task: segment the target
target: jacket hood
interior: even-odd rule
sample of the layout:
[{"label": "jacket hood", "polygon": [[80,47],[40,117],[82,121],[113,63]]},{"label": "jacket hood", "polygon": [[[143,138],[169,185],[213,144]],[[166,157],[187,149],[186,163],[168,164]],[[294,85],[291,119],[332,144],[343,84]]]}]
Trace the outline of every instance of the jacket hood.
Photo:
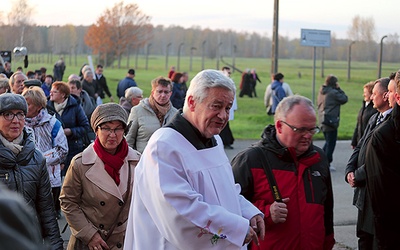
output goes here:
[{"label": "jacket hood", "polygon": [[281,85],[283,84],[279,81],[275,80],[274,80],[271,85],[271,89],[274,90]]},{"label": "jacket hood", "polygon": [[323,85],[322,84],[321,91],[320,89],[321,94],[326,94],[332,90],[333,88],[329,86]]},{"label": "jacket hood", "polygon": [[276,137],[276,129],[274,125],[267,125],[269,126],[265,127],[263,132],[261,136],[261,140],[256,144],[268,150],[273,152],[278,155],[284,155],[287,148],[281,145],[278,141]]},{"label": "jacket hood", "polygon": [[[282,145],[281,144],[276,137],[276,129],[274,125],[268,125],[264,130],[261,136],[261,140],[255,145],[265,148],[265,149],[275,153],[275,154],[281,156],[282,160],[289,161],[293,161],[293,159],[294,149],[291,149]],[[311,142],[310,146],[306,152],[296,158],[301,158],[315,153],[314,146]]]}]

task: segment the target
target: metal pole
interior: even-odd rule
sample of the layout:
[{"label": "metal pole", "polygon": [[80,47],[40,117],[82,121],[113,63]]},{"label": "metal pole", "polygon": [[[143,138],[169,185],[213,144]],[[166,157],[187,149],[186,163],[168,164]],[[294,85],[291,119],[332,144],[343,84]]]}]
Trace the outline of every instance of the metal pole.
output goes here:
[{"label": "metal pole", "polygon": [[273,29],[272,49],[271,68],[271,74],[276,73],[278,70],[278,65],[279,37],[278,31],[279,13],[279,0],[274,0],[274,10]]},{"label": "metal pole", "polygon": [[148,69],[148,61],[149,51],[152,44],[150,42],[147,46],[146,57],[146,72]]},{"label": "metal pole", "polygon": [[233,53],[232,64],[233,66],[232,73],[236,72],[235,71],[235,62],[236,58],[237,46],[235,45],[233,45]]},{"label": "metal pole", "polygon": [[136,51],[134,52],[136,52],[135,59],[135,69],[138,69],[138,61],[139,49],[140,48],[136,47]]},{"label": "metal pole", "polygon": [[178,72],[180,69],[180,60],[181,52],[181,48],[184,44],[185,43],[181,43],[179,46],[178,51],[178,55],[177,68]]},{"label": "metal pole", "polygon": [[386,35],[382,37],[380,43],[380,53],[378,63],[378,78],[381,78],[381,72],[382,62],[383,46],[383,40],[388,36]]},{"label": "metal pole", "polygon": [[324,59],[325,49],[326,48],[322,47],[322,51],[321,62],[321,77],[324,78]]},{"label": "metal pole", "polygon": [[205,66],[204,67],[205,52],[205,45],[206,41],[205,39],[202,43],[202,70],[204,70]]},{"label": "metal pole", "polygon": [[348,66],[347,79],[349,82],[350,78],[351,62],[351,49],[352,45],[356,42],[354,41],[353,41],[349,44],[348,55]]},{"label": "metal pole", "polygon": [[222,44],[222,42],[220,42],[217,47],[217,58],[216,69],[219,70],[219,64],[220,56],[221,52],[220,54],[220,48]]},{"label": "metal pole", "polygon": [[169,49],[172,43],[168,43],[166,47],[166,57],[165,66],[165,70],[168,70],[168,63]]},{"label": "metal pole", "polygon": [[196,47],[191,47],[190,56],[190,70],[189,70],[191,73],[192,69],[192,65],[193,51],[197,49]]},{"label": "metal pole", "polygon": [[314,47],[313,54],[313,79],[312,83],[313,81],[312,96],[312,101],[315,106],[315,83],[316,67],[316,47]]}]

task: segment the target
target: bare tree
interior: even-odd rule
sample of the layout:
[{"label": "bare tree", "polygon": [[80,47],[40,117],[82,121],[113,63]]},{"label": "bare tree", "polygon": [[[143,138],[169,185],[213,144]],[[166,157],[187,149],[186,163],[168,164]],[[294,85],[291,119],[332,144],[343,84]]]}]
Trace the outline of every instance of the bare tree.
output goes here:
[{"label": "bare tree", "polygon": [[358,15],[352,19],[352,24],[347,32],[349,41],[358,41],[354,47],[354,56],[360,60],[376,60],[377,55],[376,54],[376,43],[375,41],[377,37],[375,30],[375,23],[372,17],[365,18]]},{"label": "bare tree", "polygon": [[18,1],[14,1],[12,8],[8,15],[8,19],[9,25],[17,27],[21,28],[20,29],[20,40],[19,45],[22,46],[24,45],[24,41],[25,31],[26,27],[32,24],[31,19],[34,9],[34,8],[30,6],[28,0],[22,0]]},{"label": "bare tree", "polygon": [[369,42],[374,41],[375,41],[376,36],[375,27],[375,22],[373,18],[372,17],[364,18],[357,15],[352,20],[352,24],[349,28],[348,32],[347,32],[349,40]]}]

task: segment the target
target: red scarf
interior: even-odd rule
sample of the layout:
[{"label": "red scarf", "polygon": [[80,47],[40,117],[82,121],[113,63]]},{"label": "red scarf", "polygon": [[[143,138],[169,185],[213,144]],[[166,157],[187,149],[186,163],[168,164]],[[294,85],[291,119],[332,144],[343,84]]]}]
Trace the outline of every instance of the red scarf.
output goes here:
[{"label": "red scarf", "polygon": [[93,146],[94,150],[99,158],[103,161],[105,168],[106,171],[114,180],[118,187],[120,183],[120,176],[119,171],[123,165],[124,164],[124,160],[126,157],[128,153],[128,145],[125,139],[123,139],[118,147],[117,146],[116,154],[113,155],[105,151],[98,138],[96,138],[96,139]]}]

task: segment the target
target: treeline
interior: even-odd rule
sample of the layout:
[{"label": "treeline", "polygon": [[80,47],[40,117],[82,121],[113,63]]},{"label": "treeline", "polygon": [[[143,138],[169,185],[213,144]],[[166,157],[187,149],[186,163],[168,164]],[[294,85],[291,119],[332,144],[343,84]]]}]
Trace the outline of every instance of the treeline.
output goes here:
[{"label": "treeline", "polygon": [[[236,32],[232,30],[220,30],[202,29],[198,27],[186,28],[175,26],[164,27],[160,25],[152,28],[151,32],[143,45],[128,53],[144,55],[148,51],[149,55],[173,55],[189,56],[192,52],[193,56],[204,56],[208,58],[215,58],[219,55],[226,57],[269,58],[271,54],[272,40],[269,36],[256,33],[244,32]],[[29,53],[59,55],[91,54],[92,50],[85,42],[84,38],[90,26],[74,26],[70,25],[60,26],[33,26],[17,27],[3,24],[0,28],[0,50],[13,50],[14,47],[21,46],[27,47]],[[304,47],[300,45],[299,39],[291,39],[280,35],[279,42],[279,58],[288,59],[308,59],[312,58],[313,49],[309,47]],[[370,42],[356,41],[351,47],[351,55],[352,61],[377,61],[380,53],[380,42]],[[351,41],[346,39],[337,39],[332,32],[331,48],[318,48],[317,53],[319,59],[323,55],[326,60],[347,60],[349,48]],[[383,45],[383,62],[400,62],[400,52],[399,38],[397,34],[385,39]]]}]

